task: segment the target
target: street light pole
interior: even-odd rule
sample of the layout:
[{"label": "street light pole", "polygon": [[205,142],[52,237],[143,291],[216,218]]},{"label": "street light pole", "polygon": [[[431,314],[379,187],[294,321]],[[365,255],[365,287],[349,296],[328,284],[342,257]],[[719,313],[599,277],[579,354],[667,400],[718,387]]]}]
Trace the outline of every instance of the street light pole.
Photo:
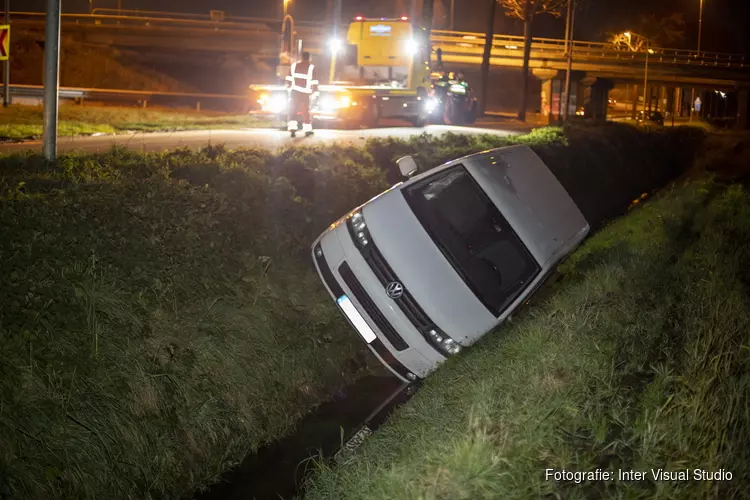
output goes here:
[{"label": "street light pole", "polygon": [[56,158],[59,87],[59,64],[60,32],[61,0],[47,0],[45,35],[44,63],[45,68],[44,79],[43,120],[44,124],[43,135],[43,152],[46,159],[51,161]]},{"label": "street light pole", "polygon": [[[3,87],[4,91],[3,96],[3,106],[6,108],[10,106],[11,100],[9,85],[10,81],[10,57],[4,61],[4,82]],[[9,0],[5,0],[4,24],[10,24],[9,14],[10,10],[9,4]]]},{"label": "street light pole", "polygon": [[572,54],[573,50],[575,11],[575,0],[568,0],[566,30],[566,42],[567,62],[565,83],[562,116],[563,121],[567,121],[569,114],[570,93],[572,64]]},{"label": "street light pole", "polygon": [[702,25],[703,11],[703,0],[700,0],[699,9],[699,17],[698,38],[697,51],[700,52],[701,48]]},{"label": "street light pole", "polygon": [[[698,33],[697,52],[696,57],[700,57],[702,30],[703,6],[703,0],[700,0],[699,5],[699,20]],[[689,121],[692,122],[694,114],[695,92],[694,86],[691,90],[691,95],[690,110]]]},{"label": "street light pole", "polygon": [[644,86],[643,95],[644,99],[643,108],[644,117],[643,115],[644,125],[647,118],[646,114],[647,112],[647,107],[646,98],[647,94],[648,74],[648,64],[650,51],[649,42],[646,38],[646,54],[644,74]]},{"label": "street light pole", "polygon": [[454,25],[455,5],[455,0],[450,0],[450,28],[449,28],[452,32],[454,29]]}]

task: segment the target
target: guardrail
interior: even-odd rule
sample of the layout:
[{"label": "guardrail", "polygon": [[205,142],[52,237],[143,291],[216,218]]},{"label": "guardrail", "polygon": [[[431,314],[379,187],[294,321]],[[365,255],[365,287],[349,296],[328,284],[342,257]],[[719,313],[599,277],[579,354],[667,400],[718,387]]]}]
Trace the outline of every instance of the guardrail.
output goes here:
[{"label": "guardrail", "polygon": [[[215,23],[233,22],[236,23],[272,23],[281,24],[281,19],[239,16],[224,14],[220,20],[215,19],[209,14],[175,13],[155,11],[139,10],[122,10],[107,8],[94,8],[90,15],[97,16],[105,15],[108,16],[117,16],[141,18],[176,19],[182,19]],[[299,20],[294,24],[316,26],[323,26],[322,22]]]},{"label": "guardrail", "polygon": [[[61,23],[88,24],[113,24],[151,26],[162,24],[174,27],[201,27],[215,29],[255,30],[259,26],[281,26],[281,20],[273,18],[259,18],[236,16],[226,16],[221,20],[211,19],[209,15],[193,14],[181,14],[177,17],[165,17],[162,12],[144,11],[129,11],[133,14],[117,14],[117,9],[95,9],[93,14],[73,14],[69,13],[61,14]],[[17,22],[22,21],[42,22],[47,14],[38,12],[10,12],[11,21]],[[322,23],[299,21],[295,21],[295,25],[307,28],[322,28]]]},{"label": "guardrail", "polygon": [[[150,104],[169,106],[188,106],[197,110],[221,108],[223,110],[235,110],[239,108],[245,111],[249,100],[249,95],[214,94],[206,93],[185,93],[139,90],[82,88],[68,87],[61,87],[59,91],[59,98],[65,100],[74,100],[81,103],[87,100],[99,102],[135,103],[141,107],[146,107]],[[10,85],[10,95],[16,97],[37,98],[42,99],[44,92],[43,86],[29,85]],[[0,97],[3,89],[0,85]]]}]

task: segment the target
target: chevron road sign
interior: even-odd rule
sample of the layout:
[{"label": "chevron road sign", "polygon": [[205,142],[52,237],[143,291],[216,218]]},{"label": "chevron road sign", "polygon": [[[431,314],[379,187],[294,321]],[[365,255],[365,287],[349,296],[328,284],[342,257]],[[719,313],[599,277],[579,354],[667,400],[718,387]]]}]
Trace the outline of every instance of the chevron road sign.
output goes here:
[{"label": "chevron road sign", "polygon": [[10,48],[10,25],[0,25],[0,60],[6,60],[9,58]]}]

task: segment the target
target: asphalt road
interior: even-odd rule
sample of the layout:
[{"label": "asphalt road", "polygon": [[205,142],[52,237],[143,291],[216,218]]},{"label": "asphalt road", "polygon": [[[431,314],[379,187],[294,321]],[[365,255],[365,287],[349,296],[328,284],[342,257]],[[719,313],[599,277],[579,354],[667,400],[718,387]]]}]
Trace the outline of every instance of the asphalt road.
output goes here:
[{"label": "asphalt road", "polygon": [[[506,124],[489,122],[480,124],[484,127],[466,127],[431,125],[423,128],[407,127],[393,127],[362,130],[342,130],[318,129],[313,137],[305,138],[301,133],[293,140],[287,132],[275,129],[209,130],[202,130],[178,132],[134,133],[111,135],[75,137],[62,137],[58,139],[58,152],[63,153],[72,151],[95,152],[106,151],[116,145],[146,152],[156,152],[183,147],[199,149],[211,144],[222,144],[231,149],[241,147],[263,147],[273,149],[289,145],[318,144],[337,142],[363,144],[367,139],[388,137],[405,138],[425,132],[437,136],[450,132],[466,134],[491,134],[506,136],[525,131],[522,127]],[[29,150],[40,153],[42,149],[42,141],[29,141],[20,143],[8,143],[0,144],[0,154],[18,153]]]}]

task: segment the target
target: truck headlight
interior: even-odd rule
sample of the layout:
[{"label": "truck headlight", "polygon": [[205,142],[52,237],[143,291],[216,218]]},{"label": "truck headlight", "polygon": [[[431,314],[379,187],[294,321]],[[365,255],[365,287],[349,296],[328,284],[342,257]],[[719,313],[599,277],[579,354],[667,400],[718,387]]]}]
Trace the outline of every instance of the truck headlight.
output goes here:
[{"label": "truck headlight", "polygon": [[258,100],[258,102],[261,106],[262,111],[278,114],[286,111],[288,106],[288,96],[285,91],[283,94],[281,93],[263,94]]},{"label": "truck headlight", "polygon": [[343,45],[340,39],[331,39],[329,42],[329,49],[332,55],[336,55],[342,51]]},{"label": "truck headlight", "polygon": [[363,249],[368,245],[371,240],[371,238],[363,216],[361,212],[357,211],[348,218],[347,225],[351,236],[359,248]]},{"label": "truck headlight", "polygon": [[455,355],[461,352],[462,348],[459,344],[443,332],[436,328],[428,330],[427,334],[428,340],[443,353],[450,355]]},{"label": "truck headlight", "polygon": [[406,53],[410,56],[414,56],[419,50],[419,44],[416,40],[412,39],[410,39],[406,41],[405,47]]},{"label": "truck headlight", "polygon": [[335,100],[330,96],[325,96],[321,98],[320,103],[320,109],[325,112],[329,112],[335,110],[336,108],[335,104]]},{"label": "truck headlight", "polygon": [[321,96],[319,103],[319,107],[322,112],[333,112],[337,110],[350,107],[352,104],[351,98],[347,95],[336,97],[329,95]]},{"label": "truck headlight", "polygon": [[427,113],[431,113],[435,111],[436,110],[438,106],[438,102],[436,98],[431,96],[432,97],[428,97],[425,103],[425,108],[427,112]]},{"label": "truck headlight", "polygon": [[288,100],[286,95],[276,94],[269,102],[269,109],[274,113],[281,113],[287,110],[288,106]]}]

